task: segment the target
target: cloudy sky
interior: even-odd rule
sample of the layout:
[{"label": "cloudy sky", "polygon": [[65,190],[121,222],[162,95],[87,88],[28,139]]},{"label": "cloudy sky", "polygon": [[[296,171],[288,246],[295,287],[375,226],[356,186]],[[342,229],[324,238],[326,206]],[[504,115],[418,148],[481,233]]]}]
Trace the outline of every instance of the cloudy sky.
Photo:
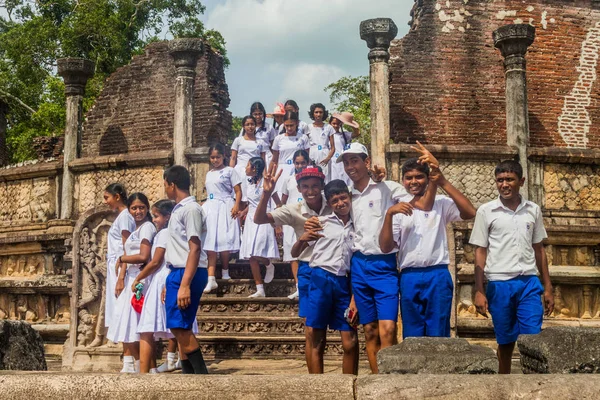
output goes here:
[{"label": "cloudy sky", "polygon": [[325,86],[344,76],[368,75],[369,66],[367,56],[368,48],[359,35],[359,25],[362,20],[378,17],[391,17],[399,28],[398,38],[406,34],[413,0],[204,0],[207,9],[203,18],[207,28],[219,30],[224,37],[231,65],[226,73],[231,100],[230,109],[235,116],[247,115],[251,102],[262,101],[269,113],[277,102],[295,98],[301,109],[301,119],[308,119],[306,112],[312,102],[322,102],[329,106],[327,93],[323,91]]}]

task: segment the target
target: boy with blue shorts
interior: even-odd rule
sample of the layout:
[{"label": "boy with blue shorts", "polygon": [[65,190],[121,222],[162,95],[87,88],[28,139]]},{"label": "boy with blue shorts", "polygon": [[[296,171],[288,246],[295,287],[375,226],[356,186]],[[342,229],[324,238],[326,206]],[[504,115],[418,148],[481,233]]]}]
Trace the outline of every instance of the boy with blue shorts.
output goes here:
[{"label": "boy with blue shorts", "polygon": [[402,165],[402,183],[408,193],[417,196],[423,196],[428,186],[432,185],[443,189],[449,196],[436,196],[433,208],[429,211],[414,209],[412,215],[408,216],[401,214],[402,204],[396,204],[387,210],[383,227],[379,239],[379,243],[383,252],[390,251],[394,246],[398,246],[398,263],[400,271],[400,302],[403,338],[410,337],[450,337],[450,319],[454,287],[451,275],[448,269],[449,257],[446,225],[450,222],[471,219],[477,212],[469,200],[445,179],[437,165],[419,164],[416,157],[408,160]]},{"label": "boy with blue shorts", "polygon": [[309,264],[311,269],[306,325],[312,329],[312,355],[310,359],[312,364],[309,368],[310,373],[323,373],[323,358],[325,349],[327,329],[340,330],[343,350],[344,352],[342,370],[344,374],[357,374],[359,352],[356,331],[345,318],[346,309],[350,309],[355,317],[356,311],[351,292],[349,273],[354,235],[354,228],[350,217],[351,207],[351,197],[347,186],[343,180],[334,180],[325,185],[324,192],[328,204],[334,212],[318,218],[322,227],[321,231],[306,231],[298,239],[291,251],[293,257],[297,257],[306,248],[312,245],[313,249]]},{"label": "boy with blue shorts", "polygon": [[[431,209],[435,195],[435,189],[426,191],[426,197],[411,197],[402,186],[396,182],[390,181],[376,182],[371,178],[370,169],[371,165],[367,150],[364,145],[354,142],[338,157],[337,162],[343,162],[345,171],[354,184],[351,190],[352,198],[352,209],[351,216],[355,231],[355,238],[353,246],[353,256],[351,261],[352,289],[359,317],[359,322],[364,326],[367,355],[372,372],[377,373],[378,369],[376,356],[379,350],[397,344],[398,294],[398,275],[396,259],[397,246],[385,253],[379,247],[379,234],[383,225],[385,211],[395,203],[402,202],[402,213],[411,214],[413,206],[424,209]],[[437,166],[437,160],[420,144],[421,162],[434,162]],[[320,223],[311,219],[305,225],[305,230],[319,230]]]},{"label": "boy with blue shorts", "polygon": [[[497,199],[483,205],[478,209],[469,243],[475,246],[475,303],[478,313],[487,317],[488,308],[492,318],[498,347],[499,373],[509,375],[515,342],[520,334],[538,334],[541,330],[544,312],[548,315],[552,313],[554,306],[554,299],[549,275],[546,255],[542,241],[547,238],[540,207],[533,202],[525,200],[518,192],[525,182],[521,165],[512,159],[497,165],[495,169],[496,184],[499,195]],[[487,292],[484,292],[484,272],[488,281]],[[541,276],[543,287],[537,275],[538,271]]]},{"label": "boy with blue shorts", "polygon": [[190,175],[186,167],[175,165],[164,171],[164,186],[167,197],[176,202],[168,224],[168,239],[166,248],[165,259],[170,271],[165,284],[166,289],[165,302],[167,328],[169,328],[179,343],[182,369],[183,374],[207,374],[208,372],[197,341],[192,331],[192,327],[195,320],[201,296],[208,280],[207,263],[207,256],[202,247],[202,242],[206,235],[205,214],[202,208],[196,201],[195,197],[190,195]]}]

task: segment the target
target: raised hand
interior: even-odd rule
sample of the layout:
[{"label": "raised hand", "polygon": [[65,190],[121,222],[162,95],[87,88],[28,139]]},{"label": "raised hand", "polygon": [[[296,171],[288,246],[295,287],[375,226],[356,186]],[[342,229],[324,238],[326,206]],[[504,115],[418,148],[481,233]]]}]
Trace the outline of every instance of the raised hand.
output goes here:
[{"label": "raised hand", "polygon": [[418,161],[421,164],[426,163],[430,165],[435,164],[433,165],[439,166],[439,163],[437,159],[433,156],[431,152],[427,149],[418,141],[416,142],[418,146],[411,146],[411,149],[415,151],[420,154]]},{"label": "raised hand", "polygon": [[429,164],[430,168],[430,171],[429,180],[434,183],[439,187],[441,187],[445,185],[446,179],[443,174],[438,165],[436,164],[431,163]]},{"label": "raised hand", "polygon": [[268,169],[268,170],[263,179],[263,192],[265,193],[272,194],[274,190],[275,186],[281,175],[283,170],[277,171],[277,164],[271,164]]},{"label": "raised hand", "polygon": [[377,165],[373,165],[370,172],[371,172],[371,178],[376,182],[380,182],[386,179],[387,175],[387,171],[386,171],[385,167]]}]

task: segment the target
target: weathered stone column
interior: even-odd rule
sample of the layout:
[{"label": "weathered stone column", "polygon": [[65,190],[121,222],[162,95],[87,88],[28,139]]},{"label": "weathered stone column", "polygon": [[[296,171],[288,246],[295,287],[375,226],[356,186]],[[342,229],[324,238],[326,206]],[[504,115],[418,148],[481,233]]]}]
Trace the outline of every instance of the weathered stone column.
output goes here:
[{"label": "weathered stone column", "polygon": [[371,158],[374,165],[386,166],[386,148],[390,140],[389,65],[388,67],[390,42],[394,39],[398,32],[397,25],[389,18],[377,18],[363,21],[360,25],[360,33],[361,39],[365,40],[370,50],[368,57],[370,64],[370,88],[371,110]]},{"label": "weathered stone column", "polygon": [[201,39],[193,38],[182,38],[173,40],[169,44],[169,51],[175,62],[177,78],[176,79],[174,121],[173,142],[174,162],[179,165],[188,166],[187,160],[185,156],[185,149],[192,146],[192,139],[194,115],[194,86],[196,74],[196,68],[198,57],[202,54],[203,44]]},{"label": "weathered stone column", "polygon": [[94,63],[89,60],[81,58],[64,58],[57,60],[58,64],[58,73],[63,79],[65,83],[66,105],[66,120],[63,158],[64,156],[60,214],[60,219],[68,219],[72,217],[73,211],[74,187],[74,176],[68,166],[69,162],[77,158],[79,154],[80,135],[82,119],[82,102],[86,84],[88,80],[94,73]]},{"label": "weathered stone column", "polygon": [[526,179],[525,186],[522,195],[529,199],[529,182],[527,150],[529,142],[529,129],[526,72],[526,62],[525,55],[529,46],[533,43],[535,36],[535,28],[528,24],[511,24],[502,27],[493,32],[494,47],[499,48],[504,59],[506,94],[506,122],[507,144],[518,149],[520,162]]},{"label": "weathered stone column", "polygon": [[4,166],[8,164],[8,152],[6,140],[7,130],[7,120],[6,115],[8,111],[8,105],[4,101],[0,100],[0,166]]}]

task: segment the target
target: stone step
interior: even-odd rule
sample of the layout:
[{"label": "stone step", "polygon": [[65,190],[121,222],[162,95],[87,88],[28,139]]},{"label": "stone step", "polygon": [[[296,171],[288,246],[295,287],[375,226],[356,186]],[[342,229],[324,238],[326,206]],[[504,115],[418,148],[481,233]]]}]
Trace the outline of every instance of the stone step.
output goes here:
[{"label": "stone step", "polygon": [[[253,279],[231,279],[229,280],[217,279],[218,288],[209,293],[202,294],[202,299],[211,298],[234,297],[247,297],[256,292],[256,286]],[[295,281],[292,279],[275,279],[267,284],[265,282],[264,287],[267,297],[286,297],[296,291]]]},{"label": "stone step", "polygon": [[298,304],[297,300],[291,300],[286,297],[270,297],[258,298],[236,297],[214,297],[207,296],[206,298],[202,298],[197,316],[205,316],[206,314],[217,315],[224,317],[262,315],[293,317],[297,317],[298,313]]},{"label": "stone step", "polygon": [[[240,260],[229,264],[229,271],[231,279],[252,279],[250,264],[244,260]],[[293,276],[290,264],[281,262],[274,262],[275,270],[275,279],[293,279]],[[217,279],[221,279],[221,266],[217,264],[216,275]],[[265,266],[261,264],[261,273],[264,278]]]}]

